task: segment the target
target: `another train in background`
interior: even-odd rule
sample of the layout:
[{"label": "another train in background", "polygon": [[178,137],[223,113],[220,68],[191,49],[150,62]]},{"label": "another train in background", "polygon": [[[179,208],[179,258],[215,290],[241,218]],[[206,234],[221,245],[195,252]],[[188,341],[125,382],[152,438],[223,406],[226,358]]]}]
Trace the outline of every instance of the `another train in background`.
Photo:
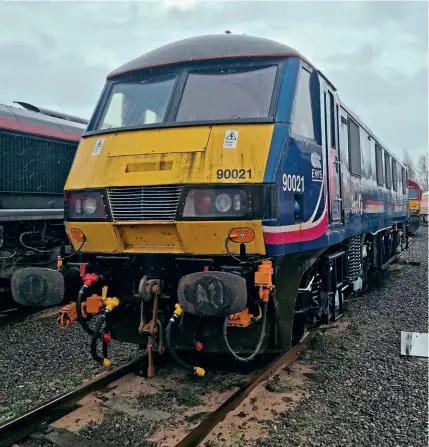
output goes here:
[{"label": "another train in background", "polygon": [[410,234],[414,234],[418,230],[420,226],[421,212],[421,207],[422,191],[418,183],[414,181],[409,179],[408,182],[409,209],[409,211],[408,230]]},{"label": "another train in background", "polygon": [[[63,188],[74,158],[79,142],[87,124],[86,120],[50,110],[39,108],[25,102],[17,102],[22,108],[0,104],[0,285],[1,289],[0,308],[4,309],[10,307],[11,297],[19,304],[27,306],[48,307],[56,303],[50,302],[42,284],[30,276],[24,281],[19,282],[32,290],[28,295],[30,301],[17,298],[14,289],[14,284],[20,275],[27,275],[20,269],[24,267],[37,265],[55,268],[61,245],[69,245],[64,226],[64,209]],[[60,283],[58,291],[64,293],[64,284]]]},{"label": "another train in background", "polygon": [[422,194],[421,203],[421,207],[420,211],[421,217],[421,223],[425,226],[429,225],[428,224],[428,213],[429,191],[426,191],[426,192]]}]

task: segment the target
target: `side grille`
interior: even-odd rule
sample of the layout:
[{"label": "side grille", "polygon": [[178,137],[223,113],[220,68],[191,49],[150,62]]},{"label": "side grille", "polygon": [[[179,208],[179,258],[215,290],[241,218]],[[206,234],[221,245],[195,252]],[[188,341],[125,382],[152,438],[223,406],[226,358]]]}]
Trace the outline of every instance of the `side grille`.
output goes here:
[{"label": "side grille", "polygon": [[78,142],[72,142],[51,138],[22,134],[6,131],[0,131],[0,191],[14,193],[56,194],[63,195],[63,189],[78,146]]},{"label": "side grille", "polygon": [[147,187],[137,187],[109,188],[108,193],[113,219],[115,221],[173,221],[175,218],[182,188],[182,186],[151,186]]},{"label": "side grille", "polygon": [[353,281],[361,274],[362,266],[362,256],[361,237],[357,236],[352,238],[350,244],[348,256],[349,256],[349,278]]}]

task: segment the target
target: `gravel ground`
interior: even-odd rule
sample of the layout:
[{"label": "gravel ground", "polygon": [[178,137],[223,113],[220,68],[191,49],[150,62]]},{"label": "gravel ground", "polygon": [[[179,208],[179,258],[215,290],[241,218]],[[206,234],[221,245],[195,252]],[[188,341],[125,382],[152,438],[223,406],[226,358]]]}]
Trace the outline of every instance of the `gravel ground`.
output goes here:
[{"label": "gravel ground", "polygon": [[[59,394],[72,389],[82,383],[83,379],[92,377],[105,369],[93,360],[90,353],[90,338],[76,322],[71,328],[63,329],[56,323],[56,316],[35,320],[30,320],[11,326],[0,327],[0,421],[19,415]],[[139,352],[136,346],[112,342],[109,355],[112,361],[112,367],[131,359]]]},{"label": "gravel ground", "polygon": [[[246,382],[248,376],[235,372],[227,372],[211,371],[210,375],[196,380],[194,375],[172,365],[167,365],[157,368],[157,377],[148,386],[152,389],[150,393],[144,391],[130,392],[129,389],[120,391],[120,385],[113,393],[114,397],[102,396],[103,406],[103,421],[99,424],[90,421],[79,427],[76,433],[88,440],[107,442],[109,446],[144,447],[161,447],[162,443],[149,440],[158,427],[168,427],[167,436],[178,441],[182,437],[177,435],[178,424],[186,426],[188,431],[210,412],[203,402],[214,393],[232,392]],[[46,440],[29,439],[19,445],[23,447],[55,447],[52,443]],[[199,410],[191,416],[183,417],[184,413],[194,407]],[[122,408],[122,412],[111,408],[107,405],[115,399],[117,403],[116,408]]]},{"label": "gravel ground", "polygon": [[[413,240],[414,246],[404,258],[421,261],[421,266],[395,265],[385,280],[384,287],[367,293],[362,299],[349,302],[346,307],[346,316],[340,328],[319,334],[300,362],[313,370],[306,385],[310,395],[301,399],[299,404],[285,413],[264,421],[268,435],[266,439],[252,443],[261,447],[294,446],[401,446],[416,447],[428,445],[427,428],[427,380],[428,374],[427,359],[400,357],[400,331],[427,332],[428,267],[427,262],[428,239],[423,228]],[[9,377],[10,367],[0,362],[2,378],[7,385],[0,392],[0,399],[11,401],[10,396],[17,392],[34,399],[47,398],[76,384],[65,385],[66,378],[76,378],[79,384],[83,377],[92,375],[101,369],[91,360],[88,350],[89,341],[79,326],[67,331],[59,330],[52,319],[20,325],[9,332],[0,331],[0,344],[10,345],[8,358],[14,358],[13,376]],[[82,428],[81,435],[89,439],[111,441],[114,445],[150,447],[148,439],[157,424],[107,410],[105,420],[99,426],[90,424]],[[203,394],[214,389],[223,389],[232,377],[232,383],[242,379],[241,375],[218,374],[214,381],[212,372],[205,385],[195,388],[195,379],[190,376],[184,382],[162,392],[163,399],[142,397],[139,408],[153,408],[178,414],[197,403]],[[116,361],[127,358],[135,348],[123,345],[111,351]],[[26,441],[25,447],[48,446],[53,444],[37,441]],[[169,376],[171,372],[168,367],[163,371],[159,370],[158,374]],[[245,445],[238,440],[237,447]]]},{"label": "gravel ground", "polygon": [[422,261],[420,266],[398,264],[388,274],[382,289],[373,290],[365,295],[364,299],[349,302],[346,308],[347,324],[343,330],[327,332],[318,336],[300,362],[310,365],[314,371],[309,377],[308,385],[310,393],[297,407],[288,411],[278,421],[267,421],[269,437],[258,444],[265,447],[284,446],[401,446],[416,447],[428,445],[427,419],[428,415],[428,359],[400,356],[400,331],[428,332],[428,247],[427,230],[421,227],[404,259]]},{"label": "gravel ground", "polygon": [[[206,376],[197,379],[193,373],[186,373],[182,376],[183,370],[178,367],[169,365],[158,370],[156,375],[166,378],[171,378],[173,374],[179,372],[180,376],[169,382],[166,381],[159,391],[155,394],[148,394],[142,393],[135,399],[128,400],[134,409],[142,413],[140,417],[133,418],[126,416],[122,413],[108,409],[104,411],[103,422],[99,425],[89,423],[82,435],[86,438],[96,441],[101,439],[115,446],[140,447],[159,447],[164,444],[148,440],[157,428],[168,425],[171,430],[168,437],[174,436],[176,426],[185,411],[190,408],[203,405],[204,396],[209,396],[213,393],[236,389],[246,383],[246,376],[236,372],[220,372],[212,371]],[[210,412],[203,408],[201,413],[197,413],[193,418],[180,422],[187,426],[189,431],[204,417]],[[153,414],[157,411],[166,412],[170,415],[167,424],[165,420],[151,422],[145,414]]]}]

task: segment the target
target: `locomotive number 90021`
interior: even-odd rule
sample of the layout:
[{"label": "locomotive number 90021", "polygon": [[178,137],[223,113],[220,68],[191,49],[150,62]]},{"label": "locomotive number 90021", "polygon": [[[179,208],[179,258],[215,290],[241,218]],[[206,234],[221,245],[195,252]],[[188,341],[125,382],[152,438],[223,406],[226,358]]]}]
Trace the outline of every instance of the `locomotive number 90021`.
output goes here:
[{"label": "locomotive number 90021", "polygon": [[283,174],[283,190],[286,191],[300,192],[304,192],[304,176],[293,175],[289,174]]}]

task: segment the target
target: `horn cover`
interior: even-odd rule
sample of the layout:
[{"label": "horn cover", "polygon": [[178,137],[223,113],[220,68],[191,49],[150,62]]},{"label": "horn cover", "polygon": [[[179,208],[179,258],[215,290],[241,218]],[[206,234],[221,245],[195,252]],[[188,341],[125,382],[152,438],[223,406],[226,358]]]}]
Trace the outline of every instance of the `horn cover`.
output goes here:
[{"label": "horn cover", "polygon": [[196,315],[217,316],[226,316],[240,312],[245,309],[247,302],[247,289],[245,279],[236,274],[217,271],[211,271],[209,272],[196,272],[182,277],[179,282],[178,289],[178,300],[184,312]]}]

